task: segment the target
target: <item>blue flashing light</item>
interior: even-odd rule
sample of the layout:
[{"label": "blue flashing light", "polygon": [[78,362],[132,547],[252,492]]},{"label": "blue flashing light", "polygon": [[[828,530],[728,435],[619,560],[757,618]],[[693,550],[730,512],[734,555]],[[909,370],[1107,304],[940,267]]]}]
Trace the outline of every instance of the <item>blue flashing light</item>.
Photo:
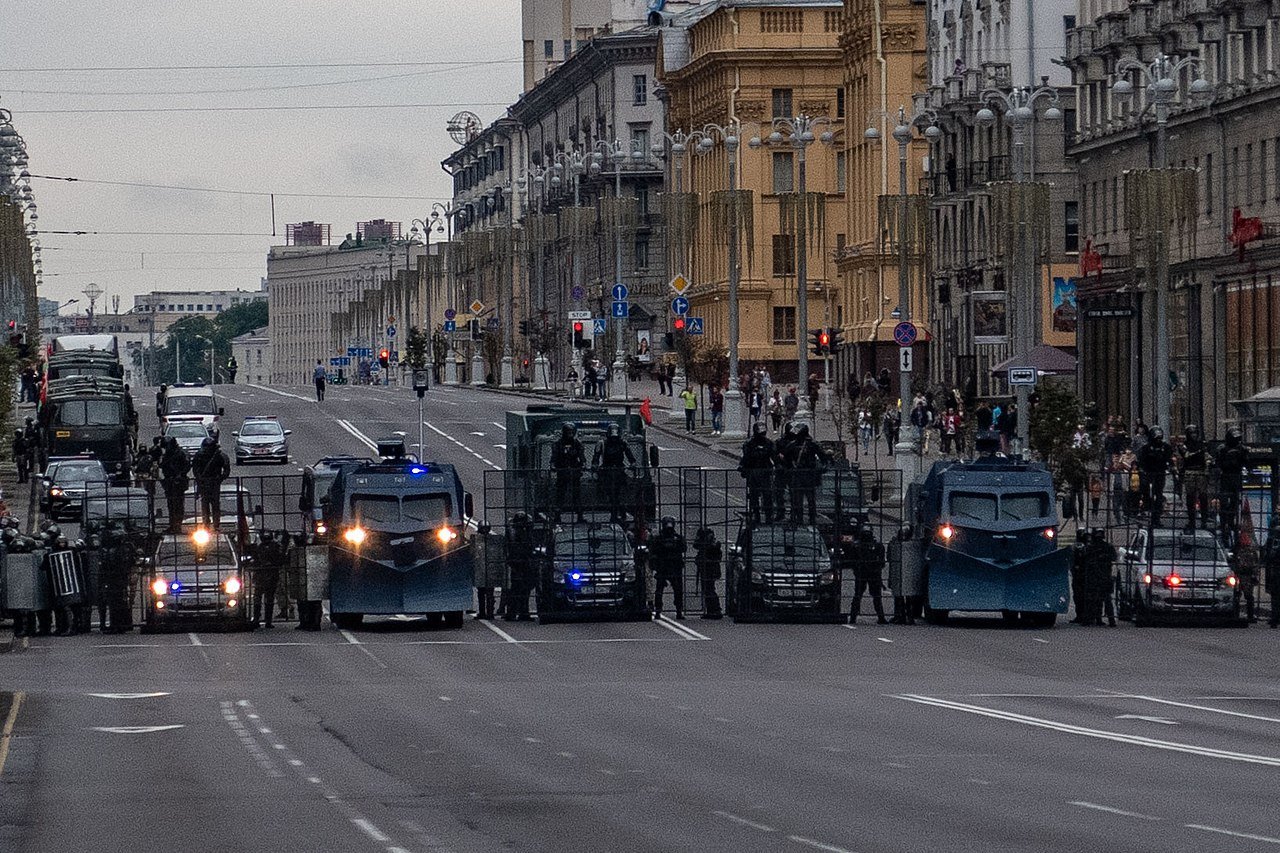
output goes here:
[{"label": "blue flashing light", "polygon": [[420,476],[428,472],[429,469],[420,465],[411,465],[409,468],[409,474],[414,477]]},{"label": "blue flashing light", "polygon": [[582,580],[582,576],[580,572],[575,571],[570,574],[571,581],[578,582]]},{"label": "blue flashing light", "polygon": [[181,590],[181,584],[177,581],[173,581],[170,585],[170,590],[176,593]]}]

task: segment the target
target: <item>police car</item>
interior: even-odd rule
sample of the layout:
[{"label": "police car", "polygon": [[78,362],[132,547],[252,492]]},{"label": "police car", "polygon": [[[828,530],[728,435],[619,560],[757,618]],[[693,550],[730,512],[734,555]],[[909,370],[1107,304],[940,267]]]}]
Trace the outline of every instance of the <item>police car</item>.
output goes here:
[{"label": "police car", "polygon": [[538,617],[541,624],[555,619],[592,614],[615,614],[624,618],[649,619],[650,611],[644,574],[637,565],[637,555],[626,532],[617,523],[579,523],[554,526],[539,554],[550,570],[543,573],[538,592]]},{"label": "police car", "polygon": [[764,618],[785,618],[821,621],[842,622],[841,599],[841,578],[822,535],[818,528],[785,523],[742,526],[734,545],[729,548],[726,590],[729,614],[738,622]]},{"label": "police car", "polygon": [[201,527],[187,533],[166,535],[161,538],[152,556],[144,559],[145,630],[194,621],[213,621],[226,627],[250,628],[249,610],[245,603],[251,600],[250,577],[245,571],[249,557],[241,555],[227,535]]},{"label": "police car", "polygon": [[243,465],[252,462],[276,462],[282,464],[288,463],[289,446],[288,437],[292,431],[283,428],[278,418],[274,416],[253,415],[245,418],[240,430],[234,432],[235,440],[234,450],[236,462]]}]

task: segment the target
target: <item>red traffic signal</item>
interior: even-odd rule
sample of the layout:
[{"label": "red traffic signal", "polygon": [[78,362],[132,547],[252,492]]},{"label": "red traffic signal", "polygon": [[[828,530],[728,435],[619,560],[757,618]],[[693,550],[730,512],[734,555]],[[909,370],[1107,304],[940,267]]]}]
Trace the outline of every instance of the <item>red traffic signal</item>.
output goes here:
[{"label": "red traffic signal", "polygon": [[583,322],[578,321],[573,322],[573,330],[575,333],[579,333],[583,332],[584,328]]},{"label": "red traffic signal", "polygon": [[386,368],[389,366],[390,352],[388,348],[384,348],[379,351],[379,362],[382,368]]},{"label": "red traffic signal", "polygon": [[830,346],[830,334],[826,330],[819,333],[819,344],[824,350]]},{"label": "red traffic signal", "polygon": [[673,328],[677,331],[685,331],[686,322],[683,317],[676,317],[673,324]]}]

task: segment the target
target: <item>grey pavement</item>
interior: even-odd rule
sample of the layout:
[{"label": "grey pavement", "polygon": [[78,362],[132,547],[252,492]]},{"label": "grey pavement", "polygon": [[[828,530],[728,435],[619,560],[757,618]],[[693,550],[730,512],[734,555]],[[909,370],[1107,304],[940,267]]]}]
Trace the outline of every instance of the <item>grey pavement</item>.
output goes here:
[{"label": "grey pavement", "polygon": [[[1010,630],[991,620],[969,619],[949,627],[750,625],[706,621],[554,625],[467,622],[461,631],[434,630],[414,620],[382,620],[358,632],[136,635],[30,639],[0,660],[0,851],[371,851],[829,851],[1247,851],[1280,845],[1280,823],[1271,792],[1280,769],[1280,690],[1274,678],[1276,631],[1217,629],[1058,628],[1044,631]],[[308,399],[309,388],[223,388],[229,432],[244,414],[278,413],[294,431],[292,470],[324,453],[363,450],[363,441],[399,428],[416,437],[417,401],[407,389],[333,388],[321,406]],[[470,482],[503,464],[503,415],[511,396],[440,388],[427,394],[428,454],[451,459]],[[659,438],[673,464],[723,466],[726,459],[677,435]]]}]

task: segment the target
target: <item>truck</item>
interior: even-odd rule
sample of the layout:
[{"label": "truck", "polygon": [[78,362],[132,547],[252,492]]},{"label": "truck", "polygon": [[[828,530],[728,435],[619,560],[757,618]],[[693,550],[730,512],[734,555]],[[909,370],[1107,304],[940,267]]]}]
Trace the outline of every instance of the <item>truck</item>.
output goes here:
[{"label": "truck", "polygon": [[49,381],[37,415],[44,440],[44,451],[49,457],[60,456],[90,455],[102,461],[112,477],[127,477],[132,448],[136,442],[137,414],[121,379],[103,376],[73,375]]},{"label": "truck", "polygon": [[53,348],[47,360],[47,374],[50,381],[73,376],[84,376],[123,379],[124,372],[119,353],[118,341],[114,335],[106,334],[68,335],[56,337],[53,342]]},{"label": "truck", "polygon": [[1069,604],[1071,549],[1059,547],[1057,536],[1059,522],[1051,473],[1043,465],[990,454],[971,461],[944,460],[934,463],[922,485],[912,488],[916,528],[926,540],[924,576],[926,620],[939,625],[953,612],[998,611],[1006,621],[1034,627],[1052,627],[1058,614],[1065,613]]}]

